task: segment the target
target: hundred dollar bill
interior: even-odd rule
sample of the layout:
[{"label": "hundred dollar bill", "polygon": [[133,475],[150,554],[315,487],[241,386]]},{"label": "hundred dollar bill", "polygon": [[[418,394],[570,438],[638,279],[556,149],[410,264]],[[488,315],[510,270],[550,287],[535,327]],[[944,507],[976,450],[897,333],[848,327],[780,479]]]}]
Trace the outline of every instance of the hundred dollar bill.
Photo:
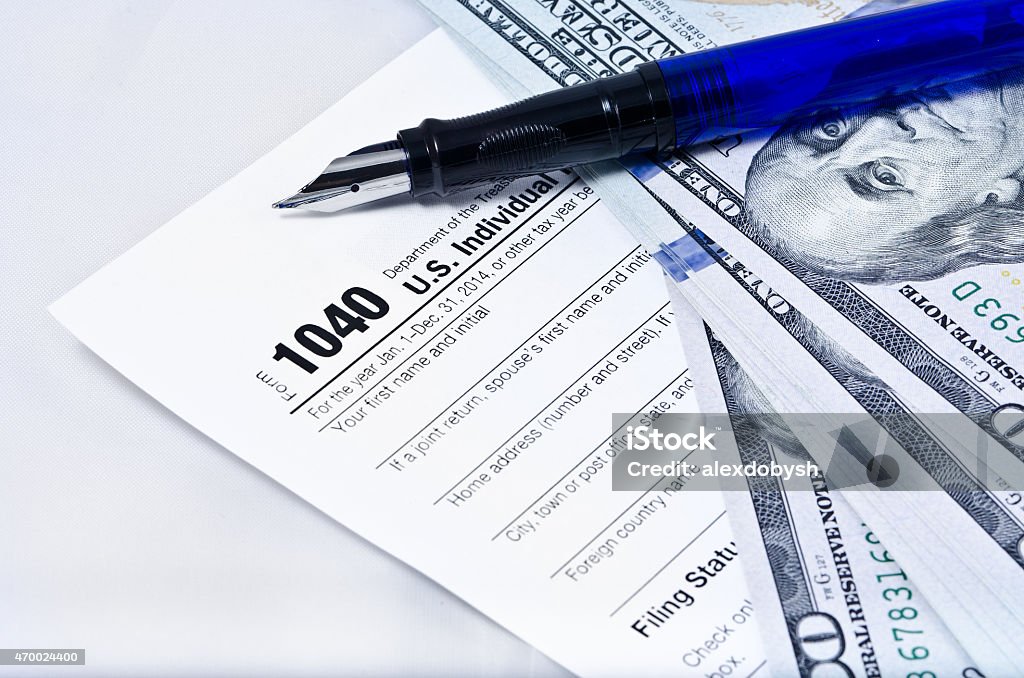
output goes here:
[{"label": "hundred dollar bill", "polygon": [[[725,492],[729,518],[743,554],[744,567],[761,624],[771,675],[854,675],[858,676],[933,675],[981,676],[979,670],[913,582],[874,533],[821,473],[807,477],[746,479],[748,492]],[[720,436],[719,450],[741,465],[796,463],[810,458],[805,449],[781,421],[770,419],[771,404],[711,330],[685,303],[676,302],[678,329],[687,340],[686,352],[703,412],[727,413],[731,418],[733,437]]]}]

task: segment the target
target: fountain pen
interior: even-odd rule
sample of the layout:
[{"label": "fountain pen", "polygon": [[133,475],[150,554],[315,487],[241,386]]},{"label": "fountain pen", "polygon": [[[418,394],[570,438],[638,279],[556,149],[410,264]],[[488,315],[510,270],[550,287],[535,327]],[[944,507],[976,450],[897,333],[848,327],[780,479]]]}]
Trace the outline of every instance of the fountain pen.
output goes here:
[{"label": "fountain pen", "polygon": [[273,205],[277,208],[299,208],[330,212],[396,195],[444,195],[499,179],[519,177],[637,154],[663,158],[679,147],[694,145],[837,109],[865,105],[880,98],[910,96],[918,90],[947,85],[986,72],[1024,66],[1024,0],[945,0],[639,64],[635,70],[559,89],[486,112],[452,120],[426,119],[419,126],[401,130],[394,140],[368,146],[331,162],[324,171],[296,194]]}]

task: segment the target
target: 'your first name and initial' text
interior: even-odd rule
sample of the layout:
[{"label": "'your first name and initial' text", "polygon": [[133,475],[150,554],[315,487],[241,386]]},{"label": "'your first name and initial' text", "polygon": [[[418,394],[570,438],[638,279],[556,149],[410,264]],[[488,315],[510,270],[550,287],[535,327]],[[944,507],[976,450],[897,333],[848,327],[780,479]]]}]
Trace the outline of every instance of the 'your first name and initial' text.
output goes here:
[{"label": "'your first name and initial' text", "polygon": [[[540,175],[526,190],[499,198],[512,182],[500,182],[477,196],[477,201],[453,214],[448,222],[394,266],[383,272],[392,281],[402,273],[408,274],[395,293],[423,297],[418,307],[297,405],[300,389],[289,386],[290,374],[317,372],[326,359],[342,355],[345,338],[355,332],[364,333],[391,311],[391,304],[381,295],[363,287],[350,287],[323,309],[318,320],[300,325],[293,333],[294,342],[279,342],[272,357],[282,367],[256,371],[257,381],[291,407],[292,414],[303,410],[317,419],[325,413],[309,405],[366,358],[386,364],[394,360],[438,326],[453,314],[466,317],[470,325],[488,315],[487,308],[468,315],[466,306],[470,301],[478,303],[487,291],[550,240],[587,209],[583,202],[597,203],[592,190],[567,172]],[[321,403],[330,409],[359,394],[371,377],[363,368],[363,379],[355,378],[332,391]],[[444,261],[440,258],[427,260],[418,271],[415,267],[431,249],[446,242],[457,255]],[[406,384],[429,364],[430,357],[423,356],[406,371]],[[386,391],[380,397],[385,399],[392,394]],[[455,341],[448,336],[449,347]]]}]

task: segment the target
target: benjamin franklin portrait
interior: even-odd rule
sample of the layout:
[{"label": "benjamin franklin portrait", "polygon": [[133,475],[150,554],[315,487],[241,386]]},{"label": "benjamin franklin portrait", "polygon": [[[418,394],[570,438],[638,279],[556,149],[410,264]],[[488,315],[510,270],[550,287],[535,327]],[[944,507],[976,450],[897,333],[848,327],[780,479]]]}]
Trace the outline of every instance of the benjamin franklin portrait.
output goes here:
[{"label": "benjamin franklin portrait", "polygon": [[1020,70],[992,73],[958,84],[926,88],[917,93],[857,110],[832,111],[786,125],[776,131],[751,162],[746,181],[746,217],[751,229],[771,251],[816,273],[851,282],[875,284],[931,280],[974,265],[1024,262],[1024,75]]}]

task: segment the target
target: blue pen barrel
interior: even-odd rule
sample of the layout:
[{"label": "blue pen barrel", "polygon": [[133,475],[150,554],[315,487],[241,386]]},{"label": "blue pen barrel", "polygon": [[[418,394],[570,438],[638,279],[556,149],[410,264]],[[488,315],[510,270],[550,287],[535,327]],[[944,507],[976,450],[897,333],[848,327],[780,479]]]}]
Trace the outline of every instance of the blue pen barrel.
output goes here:
[{"label": "blue pen barrel", "polygon": [[[750,130],[773,127],[827,109],[857,107],[889,96],[965,80],[980,73],[1024,67],[1024,0],[947,0],[643,64],[632,71],[549,92],[494,110],[454,120],[425,119],[418,127],[400,130],[398,146],[404,151],[411,195],[446,194],[503,177],[522,176],[635,154],[665,155],[677,147],[710,141],[716,138]],[[347,173],[337,181],[353,181]]]},{"label": "blue pen barrel", "polygon": [[727,134],[779,125],[787,120],[824,109],[852,107],[889,96],[967,79],[980,73],[1024,67],[1024,1],[990,0],[950,0],[832,24],[658,61],[676,123],[676,146],[702,143]]}]

